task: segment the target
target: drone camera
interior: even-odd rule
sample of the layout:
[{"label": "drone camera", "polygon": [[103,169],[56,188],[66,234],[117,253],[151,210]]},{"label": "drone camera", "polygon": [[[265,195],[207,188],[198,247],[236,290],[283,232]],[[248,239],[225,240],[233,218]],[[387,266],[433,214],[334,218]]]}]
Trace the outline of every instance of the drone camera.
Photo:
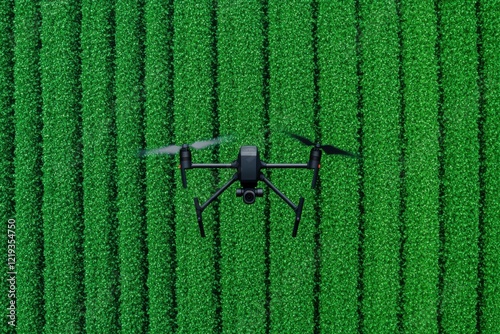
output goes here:
[{"label": "drone camera", "polygon": [[236,196],[238,197],[242,197],[245,204],[251,204],[255,202],[256,197],[262,197],[263,195],[263,189],[259,188],[241,188],[236,190]]}]

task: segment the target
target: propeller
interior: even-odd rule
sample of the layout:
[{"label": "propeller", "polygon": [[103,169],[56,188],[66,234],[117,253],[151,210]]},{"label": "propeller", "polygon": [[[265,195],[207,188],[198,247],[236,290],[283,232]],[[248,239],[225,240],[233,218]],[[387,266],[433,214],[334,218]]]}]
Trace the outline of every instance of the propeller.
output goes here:
[{"label": "propeller", "polygon": [[[161,148],[146,150],[142,150],[139,152],[139,156],[144,157],[144,156],[157,155],[168,154],[173,155],[178,153],[182,147],[177,145],[169,145]],[[210,140],[197,141],[189,145],[188,146],[198,150],[206,148],[213,145],[219,144],[230,141],[232,138],[232,136],[220,136]]]},{"label": "propeller", "polygon": [[321,150],[328,154],[337,154],[351,157],[355,158],[359,158],[358,154],[351,153],[338,148],[332,145],[321,145],[318,143],[316,144],[310,140],[304,137],[288,132],[286,132],[289,136],[298,140],[303,144],[308,146],[312,146],[316,148],[316,149],[311,150],[309,163],[308,164],[308,168],[314,169],[314,172],[311,187],[314,189],[318,178],[321,155]]},{"label": "propeller", "polygon": [[298,140],[305,145],[310,146],[314,146],[320,148],[327,154],[336,154],[343,155],[356,158],[360,157],[356,154],[342,150],[332,145],[324,145],[316,144],[310,140],[304,137],[292,133],[286,132],[289,136]]}]

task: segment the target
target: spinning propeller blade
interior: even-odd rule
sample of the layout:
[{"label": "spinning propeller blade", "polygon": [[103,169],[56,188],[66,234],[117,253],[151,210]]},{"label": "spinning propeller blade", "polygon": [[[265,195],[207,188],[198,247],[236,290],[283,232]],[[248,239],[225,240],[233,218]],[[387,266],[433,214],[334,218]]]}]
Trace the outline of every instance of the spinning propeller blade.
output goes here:
[{"label": "spinning propeller blade", "polygon": [[[155,155],[168,154],[173,155],[178,153],[183,146],[172,145],[161,147],[161,148],[146,150],[141,150],[138,155],[142,157],[144,156]],[[230,141],[233,138],[230,136],[221,136],[210,140],[198,141],[191,144],[189,146],[195,149],[201,149],[206,148],[212,145],[219,144]]]},{"label": "spinning propeller blade", "polygon": [[182,146],[171,145],[170,146],[166,146],[161,148],[148,150],[142,150],[139,152],[139,156],[159,155],[162,154],[170,154],[172,155],[178,153],[181,147]]},{"label": "spinning propeller blade", "polygon": [[337,154],[358,158],[360,157],[356,154],[342,150],[332,145],[317,145],[315,144],[310,140],[304,137],[292,133],[286,132],[289,136],[298,140],[305,145],[310,146],[316,146],[320,148],[327,154]]},{"label": "spinning propeller blade", "polygon": [[313,142],[306,138],[292,133],[287,132],[287,133],[289,136],[294,138],[298,140],[304,144],[308,146],[315,146],[315,144]]},{"label": "spinning propeller blade", "polygon": [[219,144],[233,140],[232,136],[220,136],[218,137],[210,140],[200,141],[195,142],[189,146],[195,149],[202,149],[208,147],[212,145]]}]

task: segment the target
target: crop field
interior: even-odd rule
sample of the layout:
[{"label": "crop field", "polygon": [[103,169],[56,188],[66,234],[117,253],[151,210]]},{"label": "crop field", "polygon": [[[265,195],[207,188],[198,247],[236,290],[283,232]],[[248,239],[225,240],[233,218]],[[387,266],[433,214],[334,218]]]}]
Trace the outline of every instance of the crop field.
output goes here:
[{"label": "crop field", "polygon": [[[500,323],[500,1],[494,0],[287,0],[1,0],[0,5],[0,218],[4,228],[0,333],[499,333]],[[358,154],[360,159],[323,154],[317,187],[311,190],[312,170],[274,169],[263,173],[296,205],[302,196],[305,200],[297,238],[291,236],[296,213],[261,181],[265,194],[250,206],[235,196],[235,183],[202,213],[207,237],[200,237],[193,197],[205,201],[235,173],[227,169],[188,169],[186,190],[182,187],[178,155],[139,156],[138,151],[231,135],[233,141],[191,152],[195,163],[230,163],[236,159],[241,145],[257,145],[262,161],[276,163],[308,163],[310,149],[285,133],[290,132]]]}]

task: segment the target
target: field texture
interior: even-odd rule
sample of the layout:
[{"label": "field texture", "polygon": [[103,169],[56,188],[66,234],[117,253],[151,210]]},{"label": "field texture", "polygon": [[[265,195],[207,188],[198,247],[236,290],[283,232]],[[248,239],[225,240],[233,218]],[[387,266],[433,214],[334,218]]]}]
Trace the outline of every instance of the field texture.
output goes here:
[{"label": "field texture", "polygon": [[[500,0],[413,0],[234,0],[1,0],[0,5],[0,217],[4,230],[0,333],[500,333]],[[263,161],[277,163],[307,163],[310,150],[284,132],[288,131],[359,154],[361,159],[323,155],[317,189],[311,189],[312,170],[274,169],[264,174],[296,204],[302,196],[305,202],[297,238],[291,236],[295,215],[291,208],[262,183],[265,196],[246,206],[231,187],[203,212],[207,238],[200,238],[193,198],[205,201],[235,173],[231,170],[187,170],[188,189],[182,188],[178,155],[138,157],[138,150],[232,135],[232,142],[193,152],[193,163],[234,161],[241,145],[257,145]]]}]

